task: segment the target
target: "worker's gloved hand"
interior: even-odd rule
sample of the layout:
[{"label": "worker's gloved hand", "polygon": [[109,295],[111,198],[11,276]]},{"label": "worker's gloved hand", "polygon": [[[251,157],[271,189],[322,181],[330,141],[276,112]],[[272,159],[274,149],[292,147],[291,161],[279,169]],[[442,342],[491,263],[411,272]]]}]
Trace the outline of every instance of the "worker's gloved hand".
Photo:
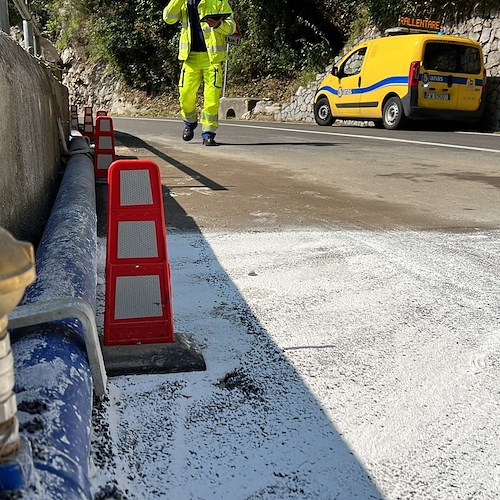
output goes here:
[{"label": "worker's gloved hand", "polygon": [[214,28],[214,29],[219,27],[222,21],[221,19],[217,20],[209,17],[207,18],[206,19],[207,24],[208,23],[210,27]]}]

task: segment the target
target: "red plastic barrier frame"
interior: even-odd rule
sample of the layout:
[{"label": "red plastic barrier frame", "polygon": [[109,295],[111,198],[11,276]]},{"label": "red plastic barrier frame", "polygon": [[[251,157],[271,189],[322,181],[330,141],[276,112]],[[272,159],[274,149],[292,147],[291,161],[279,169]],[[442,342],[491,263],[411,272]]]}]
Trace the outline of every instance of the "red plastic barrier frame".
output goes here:
[{"label": "red plastic barrier frame", "polygon": [[[108,171],[111,164],[116,160],[114,138],[114,132],[112,118],[105,116],[100,116],[96,118],[94,145],[94,173],[96,178],[104,179],[108,179]],[[100,155],[106,155],[111,156],[111,161],[103,168],[99,166]],[[111,143],[111,148],[105,148],[101,147],[100,140],[103,137],[110,137]],[[107,131],[103,130],[103,123],[110,123]]]},{"label": "red plastic barrier frame", "polygon": [[84,109],[84,119],[82,135],[86,136],[92,139],[94,135],[93,109],[91,106],[85,106]]},{"label": "red plastic barrier frame", "polygon": [[70,126],[71,130],[79,130],[78,110],[77,105],[70,105]]},{"label": "red plastic barrier frame", "polygon": [[[108,215],[106,273],[106,300],[104,330],[104,345],[120,345],[140,343],[155,343],[174,342],[174,337],[170,267],[168,259],[161,179],[158,166],[150,160],[117,160],[110,166],[108,174]],[[161,296],[161,316],[118,319],[114,317],[116,306],[116,278],[130,276],[158,276]],[[157,246],[157,257],[118,258],[118,224],[123,221],[154,221]],[[152,203],[145,205],[132,205],[122,206],[120,202],[121,184],[120,173],[125,170],[148,170],[151,185]]]}]

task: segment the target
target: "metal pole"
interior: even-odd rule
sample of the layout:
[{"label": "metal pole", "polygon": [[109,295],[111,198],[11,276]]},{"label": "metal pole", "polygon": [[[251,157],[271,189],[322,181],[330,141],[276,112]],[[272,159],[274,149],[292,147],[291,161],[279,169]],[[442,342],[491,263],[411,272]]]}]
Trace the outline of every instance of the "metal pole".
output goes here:
[{"label": "metal pole", "polygon": [[35,34],[33,36],[33,47],[34,55],[37,57],[41,55],[40,46],[40,37]]},{"label": "metal pole", "polygon": [[32,39],[30,25],[28,21],[24,20],[23,21],[23,31],[24,45],[26,50],[29,52],[32,46]]},{"label": "metal pole", "polygon": [[6,32],[4,33],[10,34],[10,24],[8,8],[8,0],[0,0],[0,30]]},{"label": "metal pole", "polygon": [[[224,69],[224,77],[223,86],[222,97],[225,97],[226,91],[227,80],[228,66],[228,59],[226,59]],[[227,44],[227,52],[229,56],[229,44]]]}]

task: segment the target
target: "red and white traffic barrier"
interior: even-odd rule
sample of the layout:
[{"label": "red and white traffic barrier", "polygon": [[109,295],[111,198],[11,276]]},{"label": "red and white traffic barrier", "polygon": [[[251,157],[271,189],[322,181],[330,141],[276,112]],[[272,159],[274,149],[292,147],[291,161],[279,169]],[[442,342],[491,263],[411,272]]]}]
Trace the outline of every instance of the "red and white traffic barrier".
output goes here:
[{"label": "red and white traffic barrier", "polygon": [[96,179],[107,179],[108,175],[108,170],[110,166],[115,160],[115,154],[114,135],[112,118],[107,116],[99,116],[96,118],[94,146],[94,171]]},{"label": "red and white traffic barrier", "polygon": [[78,131],[79,129],[78,110],[77,105],[71,105],[70,110],[70,129],[73,130]]},{"label": "red and white traffic barrier", "polygon": [[174,342],[174,336],[170,271],[168,259],[161,179],[158,166],[150,160],[117,160],[110,166],[108,174],[108,213],[107,236],[106,280],[104,326],[104,345],[109,346],[115,345],[161,343]]},{"label": "red and white traffic barrier", "polygon": [[94,134],[93,110],[91,106],[85,106],[84,109],[84,121],[82,135],[88,137],[93,140]]}]

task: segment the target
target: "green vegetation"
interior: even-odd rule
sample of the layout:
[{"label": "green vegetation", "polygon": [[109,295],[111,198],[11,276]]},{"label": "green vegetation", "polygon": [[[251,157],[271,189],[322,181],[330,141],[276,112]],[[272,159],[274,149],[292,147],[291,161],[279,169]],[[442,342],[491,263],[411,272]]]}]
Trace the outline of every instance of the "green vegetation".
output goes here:
[{"label": "green vegetation", "polygon": [[[468,15],[476,8],[484,10],[498,6],[498,0],[450,0],[296,0],[232,0],[231,3],[243,36],[239,45],[231,48],[229,67],[231,77],[237,84],[269,77],[280,78],[295,78],[320,71],[333,60],[347,41],[356,38],[371,21],[381,29],[396,25],[399,15],[417,15],[442,19],[442,13],[457,19]],[[33,0],[30,5],[39,23],[60,50],[73,43],[85,46],[89,57],[106,61],[133,87],[153,95],[164,93],[176,85],[180,67],[177,57],[179,25],[166,25],[162,19],[162,12],[168,0]],[[13,17],[16,12],[11,8]]]}]

